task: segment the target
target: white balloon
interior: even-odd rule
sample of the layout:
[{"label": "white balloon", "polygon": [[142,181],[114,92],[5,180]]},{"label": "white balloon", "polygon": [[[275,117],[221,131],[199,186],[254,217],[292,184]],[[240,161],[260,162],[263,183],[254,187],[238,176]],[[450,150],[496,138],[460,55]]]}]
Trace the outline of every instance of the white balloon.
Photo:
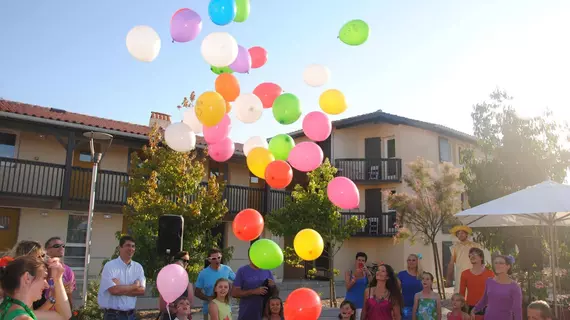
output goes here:
[{"label": "white balloon", "polygon": [[330,70],[326,66],[317,64],[313,64],[306,67],[303,76],[305,83],[313,87],[317,87],[321,86],[325,84],[329,81],[330,77]]},{"label": "white balloon", "polygon": [[244,143],[243,148],[244,155],[247,156],[251,150],[256,149],[254,148],[260,147],[265,149],[269,148],[267,140],[259,136],[255,136],[251,137]]},{"label": "white balloon", "polygon": [[212,32],[203,39],[201,46],[201,54],[207,63],[215,67],[224,67],[228,66],[235,61],[238,55],[238,45],[233,36],[226,32]]},{"label": "white balloon", "polygon": [[196,145],[196,136],[195,134],[188,125],[182,122],[170,124],[166,129],[164,135],[165,140],[168,146],[172,149],[178,152],[188,152],[194,149]]},{"label": "white balloon", "polygon": [[159,54],[161,47],[161,39],[155,30],[149,26],[141,25],[133,28],[128,32],[126,39],[126,45],[129,52],[135,59],[145,62],[152,62]]},{"label": "white balloon", "polygon": [[191,107],[186,110],[183,115],[183,120],[182,122],[188,125],[194,133],[201,133],[203,130],[203,126],[201,122],[198,119],[195,112],[195,107]]},{"label": "white balloon", "polygon": [[238,96],[233,105],[233,109],[237,119],[245,123],[253,123],[260,119],[263,112],[263,106],[262,102],[259,97],[254,94],[246,93],[248,94],[242,94]]}]

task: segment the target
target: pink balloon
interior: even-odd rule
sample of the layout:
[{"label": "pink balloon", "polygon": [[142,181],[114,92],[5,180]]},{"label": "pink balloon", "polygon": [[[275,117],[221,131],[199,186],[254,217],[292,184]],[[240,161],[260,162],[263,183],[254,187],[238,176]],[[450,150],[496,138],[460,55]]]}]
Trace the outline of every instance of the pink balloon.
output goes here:
[{"label": "pink balloon", "polygon": [[204,138],[208,144],[213,144],[217,143],[221,141],[229,135],[231,128],[231,120],[228,114],[225,114],[223,118],[219,123],[215,125],[210,127],[204,125],[203,130]]},{"label": "pink balloon", "polygon": [[319,167],[322,163],[324,157],[322,149],[316,143],[312,142],[301,142],[294,147],[290,152],[288,158],[288,162],[296,169],[303,172],[308,172],[314,170]]},{"label": "pink balloon", "polygon": [[305,116],[303,120],[302,127],[303,131],[308,138],[314,141],[323,141],[327,139],[330,135],[332,130],[332,124],[328,117],[325,113],[318,111],[314,111],[309,113]]},{"label": "pink balloon", "polygon": [[165,302],[171,303],[181,296],[188,287],[189,280],[187,272],[184,268],[177,264],[171,264],[162,268],[159,273],[156,280],[157,284],[157,288]]},{"label": "pink balloon", "polygon": [[352,180],[345,177],[336,177],[330,181],[327,187],[327,194],[330,201],[335,205],[343,209],[354,209],[359,207],[360,199],[359,192],[357,187]]},{"label": "pink balloon", "polygon": [[251,68],[258,68],[262,67],[266,63],[268,59],[268,55],[267,51],[263,48],[258,46],[254,47],[253,47],[248,50],[251,57]]},{"label": "pink balloon", "polygon": [[235,151],[235,146],[232,140],[228,136],[219,142],[214,144],[208,145],[208,153],[210,157],[214,160],[218,162],[224,162],[230,159],[233,155]]}]

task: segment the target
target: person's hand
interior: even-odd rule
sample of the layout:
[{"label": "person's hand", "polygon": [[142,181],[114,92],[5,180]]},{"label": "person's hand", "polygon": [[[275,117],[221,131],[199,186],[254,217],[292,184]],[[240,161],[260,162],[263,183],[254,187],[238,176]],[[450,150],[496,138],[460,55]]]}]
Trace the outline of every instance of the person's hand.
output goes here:
[{"label": "person's hand", "polygon": [[351,277],[350,283],[353,285],[356,283],[356,278],[355,277]]},{"label": "person's hand", "polygon": [[113,278],[112,280],[115,285],[120,285],[120,280],[116,278]]},{"label": "person's hand", "polygon": [[470,318],[471,320],[475,320],[476,318],[475,312],[473,309],[470,314]]},{"label": "person's hand", "polygon": [[254,288],[254,292],[253,290],[254,295],[263,295],[267,294],[268,289],[269,288],[261,286],[263,287],[259,287],[255,289]]},{"label": "person's hand", "polygon": [[65,270],[59,259],[55,258],[51,258],[48,262],[48,265],[49,273],[52,279],[57,280],[62,280],[63,276],[63,274]]},{"label": "person's hand", "polygon": [[268,285],[271,287],[275,286],[275,282],[271,279],[268,279]]}]

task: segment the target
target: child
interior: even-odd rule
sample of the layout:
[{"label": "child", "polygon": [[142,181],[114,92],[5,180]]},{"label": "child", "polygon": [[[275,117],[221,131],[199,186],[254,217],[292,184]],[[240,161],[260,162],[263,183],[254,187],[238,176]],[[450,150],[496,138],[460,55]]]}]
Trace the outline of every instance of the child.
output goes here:
[{"label": "child", "polygon": [[539,300],[537,301],[531,302],[527,308],[527,320],[551,320],[555,318],[550,307],[547,302]]},{"label": "child", "polygon": [[356,309],[355,305],[351,302],[347,300],[345,300],[341,303],[340,308],[340,313],[338,317],[339,319],[344,320],[356,320]]},{"label": "child", "polygon": [[465,312],[466,310],[466,303],[465,299],[461,294],[457,293],[455,293],[452,297],[451,299],[452,303],[452,311],[447,314],[447,319],[450,320],[469,320],[470,316]]},{"label": "child", "polygon": [[422,291],[416,294],[414,298],[413,315],[412,313],[413,320],[441,320],[441,301],[438,295],[433,291],[432,286],[434,278],[432,274],[428,272],[423,272],[422,277]]},{"label": "child", "polygon": [[264,311],[264,313],[263,320],[284,320],[283,309],[283,304],[282,300],[278,297],[276,296],[272,296],[274,297],[269,298],[268,302]]},{"label": "child", "polygon": [[214,289],[214,295],[211,297],[213,298],[209,304],[209,320],[231,320],[232,318],[230,302],[229,293],[230,284],[228,280],[224,278],[220,278],[215,282]]},{"label": "child", "polygon": [[174,304],[176,309],[176,318],[173,320],[191,320],[191,308],[190,301],[185,297],[181,297],[176,300]]}]

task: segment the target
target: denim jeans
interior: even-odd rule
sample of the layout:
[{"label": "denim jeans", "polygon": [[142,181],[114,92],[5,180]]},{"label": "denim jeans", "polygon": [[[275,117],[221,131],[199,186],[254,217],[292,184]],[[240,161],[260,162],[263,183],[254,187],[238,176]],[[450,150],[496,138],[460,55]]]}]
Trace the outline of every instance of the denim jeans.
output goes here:
[{"label": "denim jeans", "polygon": [[133,313],[128,314],[123,312],[105,311],[104,314],[104,320],[136,320],[135,318],[135,314]]}]

